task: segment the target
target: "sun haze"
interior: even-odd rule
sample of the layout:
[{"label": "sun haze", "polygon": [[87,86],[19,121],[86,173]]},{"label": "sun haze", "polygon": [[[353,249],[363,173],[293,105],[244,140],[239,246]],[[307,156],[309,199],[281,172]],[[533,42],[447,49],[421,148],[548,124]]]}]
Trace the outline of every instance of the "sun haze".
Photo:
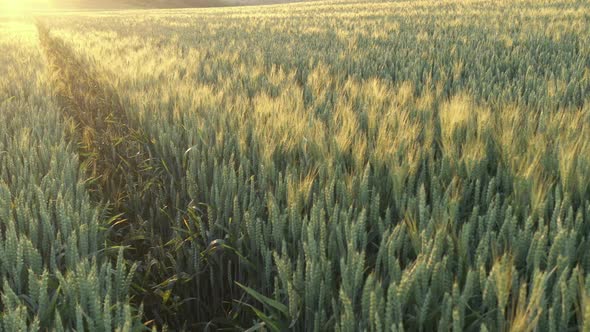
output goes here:
[{"label": "sun haze", "polygon": [[0,0],[0,16],[11,15],[19,15],[26,14],[31,12],[35,12],[48,10],[52,8],[52,0]]}]

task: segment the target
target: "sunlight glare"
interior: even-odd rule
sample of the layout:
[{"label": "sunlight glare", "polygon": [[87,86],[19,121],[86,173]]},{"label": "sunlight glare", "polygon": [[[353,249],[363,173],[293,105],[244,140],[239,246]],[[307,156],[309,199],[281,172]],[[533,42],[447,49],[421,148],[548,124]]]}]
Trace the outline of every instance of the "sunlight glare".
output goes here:
[{"label": "sunlight glare", "polygon": [[51,8],[51,0],[0,0],[0,16],[5,16],[22,15],[34,12],[47,10]]}]

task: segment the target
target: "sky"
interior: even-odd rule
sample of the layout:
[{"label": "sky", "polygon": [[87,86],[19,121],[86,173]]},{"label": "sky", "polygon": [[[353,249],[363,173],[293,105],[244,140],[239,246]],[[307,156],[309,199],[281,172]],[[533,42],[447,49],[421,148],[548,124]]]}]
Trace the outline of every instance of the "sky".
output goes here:
[{"label": "sky", "polygon": [[0,0],[0,15],[9,15],[14,14],[18,15],[33,11],[37,11],[51,9],[51,0]]}]

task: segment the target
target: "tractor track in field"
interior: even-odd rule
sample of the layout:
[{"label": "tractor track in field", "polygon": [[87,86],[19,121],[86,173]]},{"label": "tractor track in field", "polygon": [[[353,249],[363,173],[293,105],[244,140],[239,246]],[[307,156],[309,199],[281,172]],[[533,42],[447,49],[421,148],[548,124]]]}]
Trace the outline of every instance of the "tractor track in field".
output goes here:
[{"label": "tractor track in field", "polygon": [[[118,94],[102,78],[102,76],[78,58],[74,51],[60,39],[52,36],[46,27],[38,22],[39,40],[49,65],[50,78],[55,96],[66,117],[72,119],[75,124],[75,133],[79,146],[80,155],[94,186],[93,193],[98,195],[101,191],[111,203],[121,205],[129,198],[129,191],[135,179],[131,179],[123,174],[127,171],[138,170],[148,159],[141,130],[130,125]],[[133,172],[138,179],[143,174]]]},{"label": "tractor track in field", "polygon": [[[220,266],[241,261],[237,255],[207,256],[222,243],[216,240],[200,243],[205,257],[201,269],[198,274],[187,275],[177,269],[173,252],[185,246],[186,238],[192,237],[190,230],[179,233],[174,228],[176,219],[189,220],[196,224],[209,217],[206,213],[175,207],[168,193],[175,179],[167,172],[162,155],[158,157],[152,138],[145,133],[139,122],[129,117],[121,98],[108,79],[108,75],[75,51],[62,38],[52,35],[44,23],[37,21],[41,49],[48,63],[50,83],[59,106],[63,109],[65,119],[74,123],[71,140],[78,143],[78,151],[87,179],[87,187],[93,199],[97,204],[106,206],[106,219],[110,220],[109,233],[110,247],[125,247],[124,255],[126,260],[137,265],[132,293],[133,304],[143,308],[143,320],[158,328],[166,326],[174,330],[199,326],[211,318],[208,316],[182,320],[177,317],[178,312],[189,312],[197,299],[186,294],[182,284],[201,280],[206,286],[211,276],[221,272]],[[234,311],[234,300],[244,295],[240,289],[239,294],[231,290],[235,285],[229,279],[216,286],[222,294],[208,313],[215,319],[227,319],[228,302]],[[176,303],[169,303],[163,294],[172,293],[176,298]],[[235,316],[227,325],[232,326],[242,318]]]},{"label": "tractor track in field", "polygon": [[[49,29],[42,22],[37,22],[37,26],[41,48],[48,63],[49,75],[54,95],[64,114],[64,118],[73,121],[75,129],[71,134],[73,141],[78,143],[78,152],[86,173],[88,188],[92,198],[99,204],[106,206],[107,216],[111,222],[109,236],[112,246],[121,246],[129,248],[125,252],[126,259],[137,264],[137,274],[146,269],[142,261],[147,254],[153,250],[153,242],[158,243],[161,238],[154,239],[148,224],[154,216],[150,214],[150,209],[165,212],[157,215],[159,224],[170,226],[164,216],[169,208],[165,201],[158,200],[157,194],[163,183],[163,173],[158,167],[158,158],[153,156],[153,145],[143,130],[132,123],[126,113],[120,97],[108,81],[106,76],[93,66],[89,64],[62,40],[58,37],[52,36]],[[165,323],[157,314],[160,308],[160,298],[155,292],[144,289],[143,285],[139,285],[132,296],[137,306],[144,305],[145,321],[155,320],[159,325]],[[146,236],[134,236],[138,234]]]}]

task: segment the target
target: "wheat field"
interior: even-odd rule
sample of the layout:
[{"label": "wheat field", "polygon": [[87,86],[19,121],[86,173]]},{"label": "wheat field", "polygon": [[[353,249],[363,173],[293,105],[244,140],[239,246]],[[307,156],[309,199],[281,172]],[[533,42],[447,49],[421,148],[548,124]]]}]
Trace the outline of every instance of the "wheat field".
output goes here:
[{"label": "wheat field", "polygon": [[459,0],[425,1],[326,0],[310,2],[241,7],[58,12],[0,17],[0,326],[2,331],[434,331],[590,331],[590,2],[573,0]]}]

